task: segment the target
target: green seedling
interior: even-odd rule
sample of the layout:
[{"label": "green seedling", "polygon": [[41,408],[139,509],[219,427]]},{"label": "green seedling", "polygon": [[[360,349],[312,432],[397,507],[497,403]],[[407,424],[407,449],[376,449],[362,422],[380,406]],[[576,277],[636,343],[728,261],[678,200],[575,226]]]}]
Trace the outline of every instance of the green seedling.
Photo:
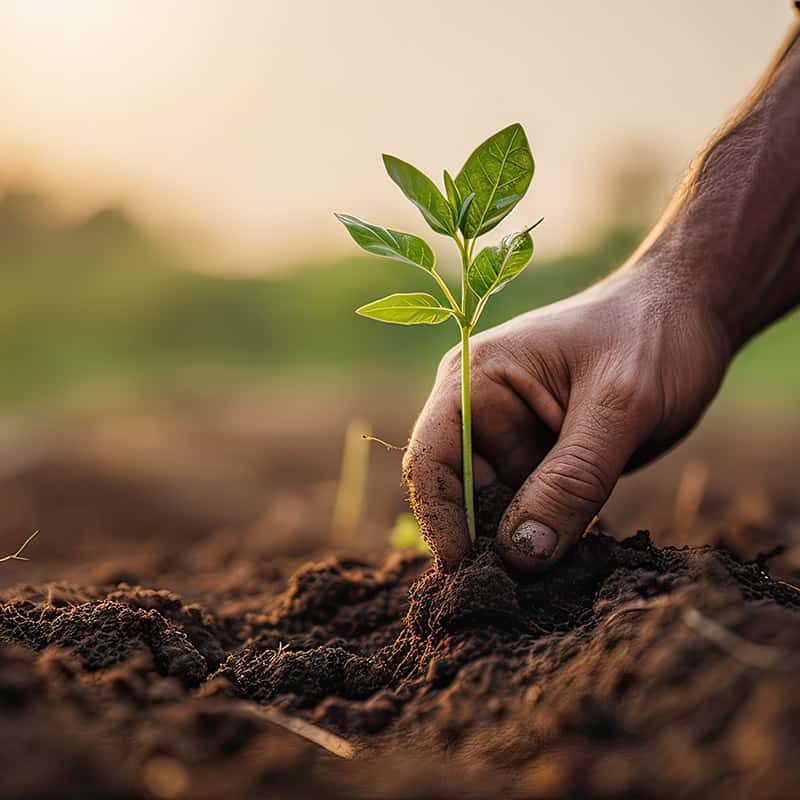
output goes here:
[{"label": "green seedling", "polygon": [[350,215],[336,214],[359,246],[373,254],[393,259],[423,269],[437,284],[445,301],[423,292],[393,294],[360,307],[357,314],[384,322],[404,325],[439,324],[452,319],[459,326],[461,346],[462,451],[464,502],[469,532],[474,542],[476,532],[474,502],[470,387],[470,340],[489,299],[523,271],[531,260],[534,247],[531,231],[540,221],[522,231],[505,237],[496,245],[485,246],[475,254],[476,241],[503,220],[523,197],[534,176],[534,161],[523,127],[516,123],[496,133],[475,149],[454,179],[444,170],[444,193],[426,176],[415,167],[391,155],[384,155],[383,160],[390,177],[417,208],[433,231],[454,239],[461,261],[461,290],[459,303],[444,279],[437,271],[434,251],[422,238],[366,222]]},{"label": "green seedling", "polygon": [[403,512],[398,515],[393,528],[390,533],[390,543],[395,549],[402,550],[409,550],[424,555],[430,555],[430,551],[421,534],[420,528],[413,514],[407,512]]}]

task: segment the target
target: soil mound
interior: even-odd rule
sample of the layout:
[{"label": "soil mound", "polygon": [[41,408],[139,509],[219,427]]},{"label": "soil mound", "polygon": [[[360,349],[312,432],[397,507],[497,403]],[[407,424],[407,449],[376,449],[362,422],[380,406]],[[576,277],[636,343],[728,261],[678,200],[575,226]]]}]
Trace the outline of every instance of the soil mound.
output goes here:
[{"label": "soil mound", "polygon": [[[800,741],[800,590],[769,577],[761,562],[745,563],[716,548],[659,548],[642,532],[621,542],[597,532],[584,538],[555,570],[534,579],[509,572],[496,554],[492,538],[480,537],[471,557],[452,575],[439,573],[420,557],[395,554],[379,565],[335,556],[300,566],[281,584],[272,568],[263,579],[251,575],[247,591],[203,590],[193,604],[173,592],[118,584],[85,588],[66,585],[15,588],[0,595],[0,770],[14,774],[14,759],[25,758],[26,770],[15,772],[12,797],[70,797],[70,787],[81,785],[81,797],[248,797],[277,786],[287,796],[368,796],[685,797],[713,796],[777,798],[790,797],[800,780],[796,751]],[[331,763],[310,745],[254,719],[241,700],[274,706],[360,745],[365,756],[355,764]],[[235,583],[222,566],[219,586]]]}]

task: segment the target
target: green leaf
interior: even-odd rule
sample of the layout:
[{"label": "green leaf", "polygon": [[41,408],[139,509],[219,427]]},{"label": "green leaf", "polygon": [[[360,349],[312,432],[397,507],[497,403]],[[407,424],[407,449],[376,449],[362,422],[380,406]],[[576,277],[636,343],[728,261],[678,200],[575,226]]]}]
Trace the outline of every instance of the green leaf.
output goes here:
[{"label": "green leaf", "polygon": [[457,215],[461,207],[461,203],[460,196],[456,187],[453,179],[448,171],[444,169],[443,173],[444,183],[449,204]]},{"label": "green leaf", "polygon": [[421,212],[423,216],[433,230],[444,235],[453,235],[455,231],[455,216],[454,212],[441,192],[431,180],[415,167],[393,156],[384,154],[383,159],[387,171],[391,178],[400,188],[406,196]]},{"label": "green leaf", "polygon": [[407,263],[431,272],[435,269],[436,259],[431,247],[422,239],[414,235],[393,230],[370,224],[353,216],[336,213],[337,219],[344,224],[356,243],[368,252]]},{"label": "green leaf", "polygon": [[464,221],[468,212],[469,208],[475,197],[475,192],[468,194],[461,206],[458,218],[458,227],[463,230]]},{"label": "green leaf", "polygon": [[533,240],[528,229],[520,233],[512,234],[504,238],[498,246],[484,247],[475,258],[468,271],[468,282],[473,291],[480,297],[498,292],[511,280],[519,275],[527,266],[533,254]]},{"label": "green leaf", "polygon": [[513,208],[527,191],[534,173],[534,162],[524,130],[518,122],[494,135],[481,144],[469,157],[454,181],[462,198],[474,191],[475,197],[461,227],[466,238],[471,239],[486,233],[498,224]]},{"label": "green leaf", "polygon": [[430,551],[423,538],[418,524],[414,516],[408,512],[401,512],[398,516],[394,526],[390,534],[390,542],[393,548],[404,550],[411,550],[424,555],[430,555]]},{"label": "green leaf", "polygon": [[443,307],[435,297],[426,293],[396,293],[367,304],[357,309],[356,313],[363,316],[385,322],[404,325],[425,324],[439,324],[447,320],[454,313],[451,309]]}]

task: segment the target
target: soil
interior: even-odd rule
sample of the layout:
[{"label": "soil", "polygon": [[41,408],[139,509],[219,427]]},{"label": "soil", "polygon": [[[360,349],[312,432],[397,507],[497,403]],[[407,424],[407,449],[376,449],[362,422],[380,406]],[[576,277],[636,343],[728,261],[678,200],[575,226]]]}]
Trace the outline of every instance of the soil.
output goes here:
[{"label": "soil", "polygon": [[[111,504],[105,520],[132,531],[98,560],[64,569],[68,579],[15,583],[0,592],[0,796],[13,798],[491,797],[654,798],[790,798],[800,785],[800,592],[791,581],[770,576],[770,560],[715,546],[657,547],[647,532],[614,539],[597,527],[551,572],[533,579],[509,572],[496,554],[491,533],[509,495],[498,487],[480,497],[481,533],[472,556],[453,574],[438,573],[423,556],[352,546],[334,549],[310,533],[304,547],[275,530],[266,557],[247,550],[258,537],[241,521],[222,523],[151,497],[151,488],[84,465],[80,486]],[[77,465],[49,461],[2,480],[0,490],[53,499],[52,487],[76,474]],[[355,748],[356,758],[343,760],[258,714],[257,707],[277,708],[287,717],[340,736]],[[767,533],[787,526],[763,526],[760,543],[774,545]],[[170,518],[173,537],[155,535]],[[23,577],[27,564],[13,563],[14,575]],[[146,552],[137,552],[135,536],[142,536]],[[159,524],[147,518],[156,507]]]}]

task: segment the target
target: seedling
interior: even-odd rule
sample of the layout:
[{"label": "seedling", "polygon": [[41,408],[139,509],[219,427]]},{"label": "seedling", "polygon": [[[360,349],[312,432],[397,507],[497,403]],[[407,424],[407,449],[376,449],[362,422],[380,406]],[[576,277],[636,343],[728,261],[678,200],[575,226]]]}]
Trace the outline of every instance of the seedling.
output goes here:
[{"label": "seedling", "polygon": [[391,544],[395,549],[402,550],[409,550],[424,555],[430,555],[430,551],[422,536],[418,523],[413,514],[407,512],[403,512],[398,515],[393,528],[390,533],[389,540]]},{"label": "seedling", "polygon": [[444,170],[445,194],[425,175],[413,166],[391,155],[383,155],[384,164],[390,176],[435,232],[453,239],[458,249],[462,268],[460,302],[455,298],[446,282],[436,269],[436,257],[431,247],[420,237],[375,225],[345,214],[336,214],[358,245],[368,252],[393,259],[420,268],[429,274],[442,292],[444,302],[425,292],[396,293],[357,308],[357,314],[384,322],[405,325],[442,323],[452,318],[460,329],[461,354],[462,453],[464,501],[469,533],[474,542],[476,534],[474,502],[470,385],[470,338],[490,298],[524,270],[532,257],[534,248],[531,231],[540,221],[522,231],[505,237],[497,245],[487,246],[474,255],[476,240],[491,230],[509,214],[528,189],[534,174],[534,160],[522,125],[515,123],[492,136],[475,149],[454,179]]}]

